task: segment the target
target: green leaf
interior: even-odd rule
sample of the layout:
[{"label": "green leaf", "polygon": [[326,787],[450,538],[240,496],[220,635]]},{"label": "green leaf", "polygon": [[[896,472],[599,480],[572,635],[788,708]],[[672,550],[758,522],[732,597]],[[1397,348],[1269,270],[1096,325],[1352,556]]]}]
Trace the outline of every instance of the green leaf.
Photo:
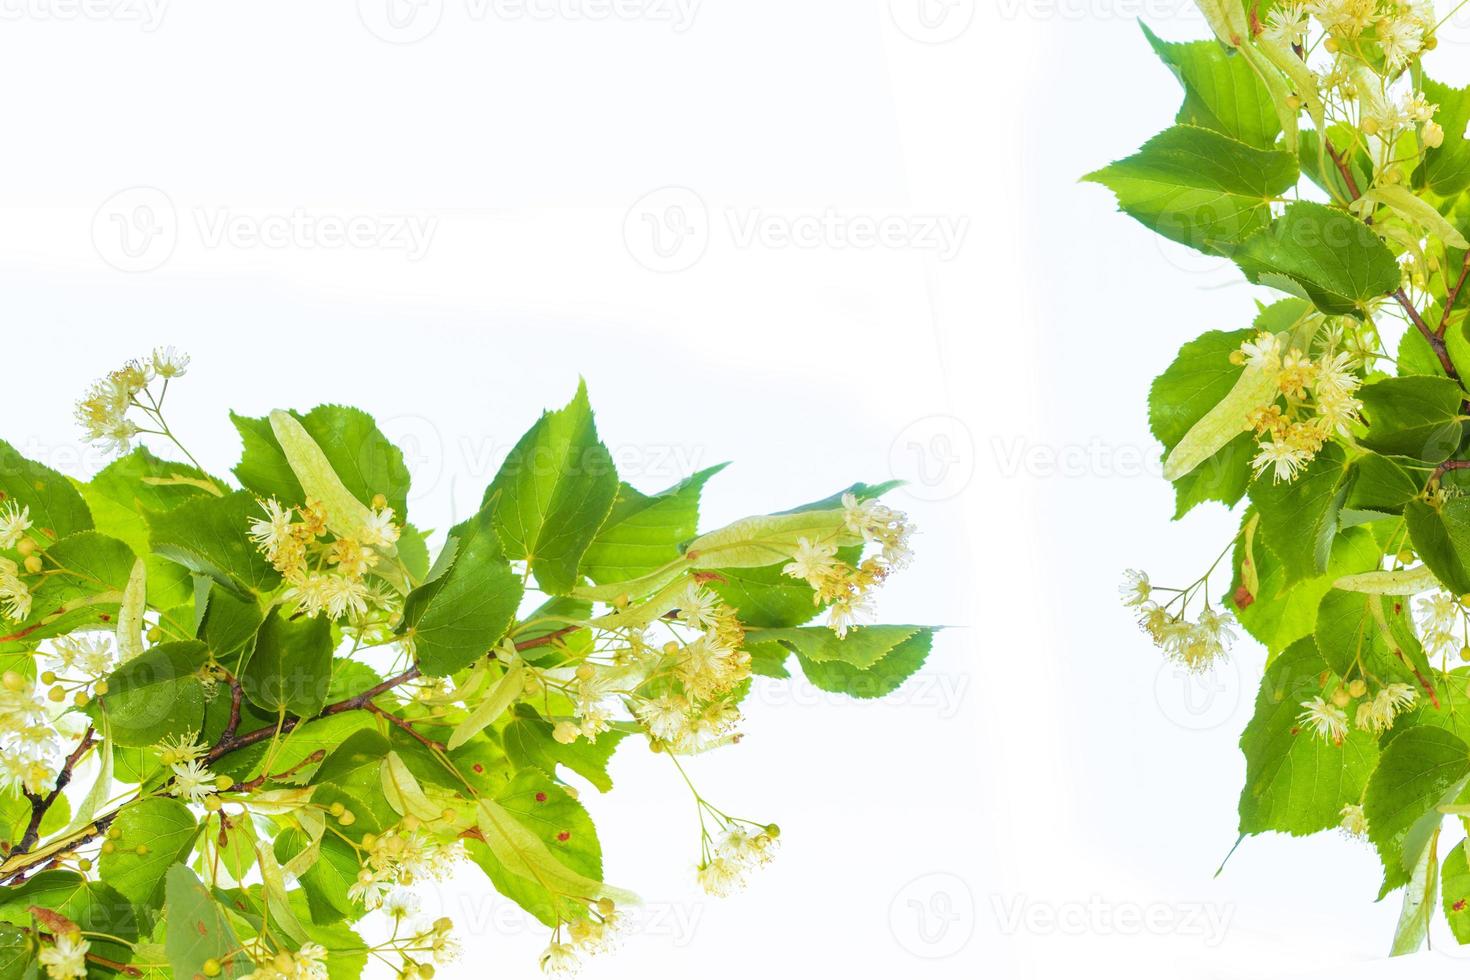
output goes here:
[{"label": "green leaf", "polygon": [[[213,833],[213,846],[221,863],[236,882],[244,880],[257,863],[256,849],[260,844],[251,818],[248,813],[232,817],[221,810],[214,818],[219,824],[219,830]],[[206,820],[206,834],[209,832]]]},{"label": "green leaf", "polygon": [[1401,273],[1393,253],[1366,224],[1341,210],[1302,200],[1289,206],[1281,219],[1248,237],[1232,256],[1251,282],[1285,290],[1311,301],[1321,312],[1332,315],[1362,314],[1373,300],[1393,292],[1400,285]]},{"label": "green leaf", "polygon": [[196,573],[207,576],[243,597],[270,592],[280,586],[281,578],[251,543],[248,534],[251,519],[261,515],[257,500],[247,492],[237,492],[224,497],[196,499],[150,518],[152,549]]},{"label": "green leaf", "polygon": [[36,906],[64,916],[86,931],[92,931],[131,940],[138,937],[138,925],[133,904],[109,885],[99,881],[89,881],[74,871],[40,871],[19,886],[8,887],[0,892],[0,921],[23,926],[32,925],[31,907]]},{"label": "green leaf", "polygon": [[525,667],[518,661],[509,666],[481,701],[472,708],[467,716],[454,730],[446,745],[448,750],[457,749],[498,719],[524,691]]},{"label": "green leaf", "polygon": [[505,633],[513,621],[523,593],[523,583],[510,567],[492,525],[496,511],[493,505],[451,530],[444,554],[452,556],[450,564],[406,596],[401,633],[410,638],[421,669],[430,676],[447,676],[487,653]]},{"label": "green leaf", "polygon": [[[377,427],[371,416],[356,408],[322,404],[305,415],[290,413],[321,451],[335,476],[360,504],[370,506],[375,495],[382,493],[400,522],[406,518],[410,476],[401,453]],[[284,504],[302,504],[308,496],[285,454],[268,418],[247,418],[232,414],[231,418],[245,443],[242,458],[234,471],[243,486],[262,498],[275,497]]]},{"label": "green leaf", "polygon": [[358,817],[350,831],[359,836],[364,833],[379,833],[398,822],[399,816],[382,796],[380,770],[382,761],[390,750],[389,742],[374,730],[362,730],[351,735],[325,759],[312,780],[317,789],[313,797],[313,802],[326,806],[340,801]]},{"label": "green leaf", "polygon": [[701,471],[659,494],[647,496],[626,484],[621,484],[611,511],[587,550],[581,565],[582,573],[594,582],[601,584],[631,580],[654,571],[681,557],[680,547],[696,537],[701,489],[710,477],[725,467],[721,464]]},{"label": "green leaf", "polygon": [[1259,149],[1272,150],[1282,129],[1271,96],[1246,60],[1215,41],[1176,43],[1162,41],[1146,25],[1140,24],[1154,50],[1179,80],[1185,91],[1184,102],[1177,115],[1177,122],[1211,129]]},{"label": "green leaf", "polygon": [[245,694],[254,704],[270,713],[284,711],[300,717],[311,717],[325,707],[331,674],[333,646],[331,623],[325,617],[289,619],[281,615],[279,608],[273,608],[260,626],[253,651],[246,662],[240,680]]},{"label": "green leaf", "polygon": [[917,626],[883,625],[857,628],[849,631],[844,638],[825,626],[778,629],[754,629],[746,632],[750,642],[779,641],[809,661],[815,663],[842,662],[862,670],[871,668],[921,631],[932,632]]},{"label": "green leaf", "polygon": [[36,951],[27,934],[21,929],[8,925],[0,925],[0,980],[33,980],[40,975],[35,958]]},{"label": "green leaf", "polygon": [[[332,834],[325,834],[318,843],[317,857],[299,877],[308,902],[308,914],[312,924],[325,925],[350,917],[355,919],[362,914],[360,907],[348,897],[348,891],[360,871],[360,861],[352,846]],[[284,864],[308,847],[308,840],[300,830],[283,831],[273,843],[277,859]]]},{"label": "green leaf", "polygon": [[63,635],[86,625],[113,630],[122,600],[137,559],[125,543],[93,531],[82,531],[62,539],[47,551],[47,564],[65,569],[66,573],[47,576],[33,592],[33,610],[29,621],[27,639],[33,642],[42,638]]},{"label": "green leaf", "polygon": [[[806,581],[785,575],[782,570],[788,562],[782,561],[767,566],[735,569],[723,569],[718,572],[720,579],[711,581],[709,586],[723,602],[733,608],[741,622],[750,627],[786,627],[799,626],[812,620],[824,607],[815,600],[816,593]],[[840,550],[839,557],[845,561],[854,561],[860,549],[849,548]]]},{"label": "green leaf", "polygon": [[1434,120],[1444,129],[1444,141],[1440,147],[1426,149],[1423,172],[1430,189],[1436,194],[1447,197],[1455,196],[1470,187],[1470,141],[1466,140],[1467,127],[1470,127],[1470,88],[1457,89],[1425,77],[1422,81],[1422,88],[1427,101],[1440,106]]},{"label": "green leaf", "polygon": [[79,488],[95,519],[98,530],[124,541],[142,558],[150,553],[148,518],[150,514],[166,512],[181,504],[202,497],[215,496],[204,486],[215,482],[199,469],[181,463],[159,459],[142,446],[112,462]]},{"label": "green leaf", "polygon": [[[1249,329],[1229,332],[1209,331],[1183,345],[1170,367],[1153,381],[1148,398],[1150,430],[1163,445],[1165,459],[1192,428],[1232,392],[1244,369],[1230,363],[1230,355],[1253,334]],[[1249,463],[1254,447],[1242,418],[1241,430],[1203,466],[1174,481],[1176,492],[1176,520],[1198,503],[1216,499],[1231,507],[1244,495],[1251,479]]]},{"label": "green leaf", "polygon": [[99,865],[103,879],[125,897],[142,908],[156,908],[163,905],[165,873],[170,866],[185,860],[192,847],[198,828],[193,816],[184,804],[172,798],[151,797],[125,807],[109,829],[109,837],[115,849],[100,856]]},{"label": "green leaf", "polygon": [[815,661],[796,650],[799,661],[808,680],[819,689],[866,699],[882,697],[895,691],[922,666],[930,651],[934,630],[924,629],[896,646],[885,656],[867,668],[861,668],[840,660]]},{"label": "green leaf", "polygon": [[1414,670],[1427,677],[1430,672],[1421,647],[1409,622],[1407,604],[1399,597],[1350,591],[1332,587],[1324,596],[1319,606],[1314,636],[1318,651],[1327,665],[1341,677],[1356,676],[1360,671],[1381,680],[1397,680],[1418,688],[1421,683]]},{"label": "green leaf", "polygon": [[206,653],[204,644],[193,641],[159,644],[107,676],[108,692],[89,704],[87,710],[95,721],[106,711],[116,745],[127,747],[147,747],[165,738],[191,735],[199,732],[203,719],[204,697],[197,671],[203,664]]},{"label": "green leaf", "polygon": [[607,770],[611,757],[619,743],[627,733],[616,729],[600,734],[594,743],[582,737],[570,744],[563,744],[552,738],[553,726],[541,718],[529,705],[520,705],[514,718],[505,726],[502,737],[507,756],[518,768],[536,767],[550,777],[557,778],[557,766],[561,765],[585,778],[604,794],[612,789],[612,781]]},{"label": "green leaf", "polygon": [[[297,725],[279,744],[271,760],[272,773],[280,773],[300,765],[320,750],[324,758],[357,732],[374,729],[373,717],[365,712],[345,712]],[[300,770],[292,777],[275,781],[287,783],[305,783],[313,770]],[[247,773],[251,779],[262,774],[261,766],[267,758],[263,752]],[[329,699],[338,700],[330,695]]]},{"label": "green leaf", "polygon": [[1252,718],[1242,734],[1239,744],[1246,760],[1246,779],[1239,802],[1240,833],[1255,834],[1272,831],[1301,836],[1338,826],[1344,805],[1357,803],[1378,759],[1376,739],[1353,728],[1339,748],[1317,737],[1297,722],[1302,702],[1320,694],[1319,674],[1326,668],[1310,637],[1297,641],[1271,663],[1259,689]]},{"label": "green leaf", "polygon": [[244,976],[254,970],[251,960],[240,949],[240,943],[223,909],[191,870],[181,864],[176,864],[167,870],[165,885],[168,928],[165,943],[166,956],[176,978],[192,978],[204,975],[203,965],[210,959],[218,961],[223,969],[217,976],[228,978]]},{"label": "green leaf", "polygon": [[1362,402],[1367,431],[1360,441],[1368,448],[1387,455],[1407,457],[1437,464],[1449,458],[1459,446],[1463,436],[1463,425],[1459,418],[1463,394],[1457,382],[1441,377],[1414,376],[1389,378],[1365,386],[1357,393]]},{"label": "green leaf", "polygon": [[1425,847],[1415,865],[1406,889],[1401,912],[1391,949],[1391,956],[1407,955],[1419,951],[1427,940],[1438,887],[1438,864],[1436,850],[1438,835],[1437,831]]},{"label": "green leaf", "polygon": [[1351,487],[1346,505],[1348,509],[1373,511],[1391,514],[1401,513],[1405,505],[1420,493],[1422,477],[1418,479],[1398,463],[1376,453],[1368,452],[1354,460]]},{"label": "green leaf", "polygon": [[1322,448],[1303,473],[1291,482],[1278,482],[1263,476],[1250,485],[1250,498],[1260,517],[1260,536],[1257,540],[1258,547],[1262,540],[1281,561],[1285,572],[1285,586],[1326,572],[1341,509],[1348,492],[1348,465],[1345,452],[1338,444],[1329,442]]},{"label": "green leaf", "polygon": [[291,413],[277,410],[270,414],[271,428],[307,500],[318,502],[328,527],[336,536],[358,539],[372,523],[373,513],[367,503],[359,499],[346,487],[323,448]]},{"label": "green leaf", "polygon": [[1442,900],[1444,913],[1455,939],[1462,945],[1470,942],[1470,866],[1466,860],[1465,841],[1451,848],[1443,863],[1442,874]]},{"label": "green leaf", "polygon": [[1458,595],[1470,593],[1470,497],[1452,497],[1441,501],[1414,500],[1405,505],[1404,518],[1414,550],[1448,590]]},{"label": "green leaf", "polygon": [[1299,178],[1298,162],[1294,153],[1258,149],[1207,128],[1179,125],[1158,134],[1135,154],[1083,178],[1109,187],[1116,194],[1120,209],[1162,236],[1210,254],[1228,255],[1252,234],[1267,230],[1271,220],[1269,203],[1295,185]]},{"label": "green leaf", "polygon": [[526,560],[543,590],[551,594],[566,594],[577,584],[579,563],[613,507],[619,484],[611,456],[599,439],[583,382],[572,401],[561,410],[545,413],[513,448],[485,495],[483,507],[494,503],[495,525],[510,558]]},{"label": "green leaf", "polygon": [[38,532],[41,539],[54,541],[77,532],[94,528],[92,516],[80,493],[63,475],[23,456],[8,443],[0,441],[0,503],[12,503],[28,509],[34,532]]},{"label": "green leaf", "polygon": [[1378,567],[1382,554],[1371,533],[1363,528],[1348,528],[1336,536],[1325,574],[1287,586],[1285,569],[1269,548],[1253,541],[1249,550],[1256,570],[1257,591],[1254,595],[1246,588],[1243,573],[1246,556],[1245,534],[1237,542],[1233,558],[1234,572],[1231,605],[1241,624],[1274,655],[1280,653],[1297,640],[1312,635],[1316,625],[1319,603],[1339,576],[1370,570]]},{"label": "green leaf", "polygon": [[233,672],[238,674],[240,661],[249,654],[265,615],[259,603],[253,600],[240,599],[230,592],[206,579],[209,584],[208,598],[203,620],[198,631],[199,638],[207,644],[212,655],[221,663],[231,667]]},{"label": "green leaf", "polygon": [[1414,866],[1442,816],[1434,809],[1445,796],[1454,792],[1470,773],[1470,747],[1456,735],[1436,727],[1414,727],[1395,735],[1384,748],[1380,762],[1368,783],[1364,804],[1369,836],[1386,868],[1383,894],[1409,881]]},{"label": "green leaf", "polygon": [[592,823],[585,810],[560,787],[538,770],[523,770],[493,799],[482,799],[478,821],[485,844],[473,843],[468,848],[471,857],[484,869],[498,891],[550,926],[559,918],[571,919],[585,915],[585,906],[561,896],[608,897],[623,905],[633,898],[602,883],[601,849]]}]

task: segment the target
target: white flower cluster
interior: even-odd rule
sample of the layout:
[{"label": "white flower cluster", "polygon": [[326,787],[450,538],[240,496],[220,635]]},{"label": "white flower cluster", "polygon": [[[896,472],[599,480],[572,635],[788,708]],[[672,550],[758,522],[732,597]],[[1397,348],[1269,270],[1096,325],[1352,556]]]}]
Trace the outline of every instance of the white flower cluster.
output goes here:
[{"label": "white flower cluster", "polygon": [[218,777],[208,768],[204,758],[208,751],[206,746],[198,742],[194,736],[182,736],[168,739],[155,746],[163,765],[169,768],[173,775],[170,791],[173,795],[194,804],[203,804],[218,808],[218,801],[208,802],[221,789],[226,788],[233,783],[228,777]]},{"label": "white flower cluster", "polygon": [[565,978],[575,975],[581,967],[581,955],[594,954],[609,951],[618,945],[627,923],[616,909],[611,899],[602,898],[588,908],[588,914],[566,923],[567,937],[564,941],[560,935],[560,929],[539,959],[543,973],[550,977]]},{"label": "white flower cluster", "polygon": [[1170,659],[1195,672],[1205,671],[1226,657],[1235,638],[1233,615],[1205,604],[1194,623],[1187,620],[1182,612],[1171,612],[1168,607],[1152,600],[1153,588],[1146,573],[1131,569],[1126,571],[1119,589],[1124,605],[1138,610],[1140,626]]},{"label": "white flower cluster", "polygon": [[1303,471],[1332,434],[1350,437],[1353,425],[1359,422],[1362,403],[1355,395],[1363,381],[1353,370],[1358,361],[1354,354],[1337,349],[1342,333],[1327,331],[1327,342],[1316,359],[1294,348],[1287,351],[1277,335],[1264,331],[1242,344],[1231,360],[1262,372],[1276,383],[1276,391],[1285,403],[1285,411],[1274,396],[1270,404],[1253,410],[1245,420],[1256,436],[1259,450],[1251,465],[1257,477],[1270,468],[1275,482],[1292,481]]},{"label": "white flower cluster", "polygon": [[246,943],[246,952],[255,964],[254,970],[242,976],[239,980],[327,980],[328,974],[327,960],[329,952],[322,946],[314,942],[306,942],[294,953],[282,950],[273,952],[266,948],[260,938],[256,937]]},{"label": "white flower cluster", "polygon": [[887,507],[875,499],[859,501],[853,493],[841,497],[846,531],[862,537],[865,544],[879,545],[879,552],[854,566],[838,559],[836,544],[800,538],[791,561],[782,569],[785,575],[806,581],[815,591],[814,600],[817,604],[829,603],[828,624],[839,637],[844,637],[852,627],[872,618],[872,593],[891,574],[907,566],[913,556],[909,542],[914,531],[905,514]]},{"label": "white flower cluster", "polygon": [[329,535],[326,512],[318,501],[308,501],[298,509],[284,506],[274,499],[260,501],[265,517],[251,519],[248,533],[260,551],[290,586],[283,598],[313,618],[324,613],[329,619],[360,618],[371,608],[387,606],[391,600],[378,592],[367,576],[381,561],[380,549],[388,549],[398,541],[400,530],[386,501],[372,511],[371,520],[352,537]]},{"label": "white flower cluster", "polygon": [[131,361],[93,384],[76,407],[76,418],[89,440],[117,453],[126,453],[140,428],[127,414],[134,408],[150,410],[137,399],[155,379],[169,380],[185,375],[190,358],[171,347],[162,347],[154,350],[149,357]]},{"label": "white flower cluster", "polygon": [[721,839],[697,870],[698,881],[707,893],[719,897],[725,897],[743,888],[751,871],[770,862],[777,847],[779,830],[773,826],[759,829],[755,834],[733,823],[727,826]]},{"label": "white flower cluster", "polygon": [[417,911],[416,899],[406,886],[415,882],[444,880],[465,856],[462,844],[456,840],[447,841],[422,829],[416,818],[405,818],[405,823],[377,835],[369,833],[362,839],[362,847],[367,855],[356,879],[348,890],[349,898],[370,910],[382,908],[395,918],[404,918]]},{"label": "white flower cluster", "polygon": [[53,788],[63,762],[62,741],[51,717],[46,701],[41,698],[32,682],[16,671],[6,671],[0,678],[0,790],[9,791],[17,786],[34,795],[48,792]]},{"label": "white flower cluster", "polygon": [[86,957],[90,950],[90,943],[77,933],[55,935],[49,943],[43,944],[37,957],[40,964],[45,967],[48,976],[53,980],[84,980],[88,974]]},{"label": "white flower cluster", "polygon": [[1391,683],[1384,686],[1371,697],[1367,697],[1367,684],[1361,679],[1355,679],[1346,685],[1337,687],[1328,697],[1316,696],[1301,703],[1302,710],[1297,720],[1312,731],[1315,736],[1334,745],[1340,745],[1350,732],[1348,708],[1359,698],[1352,723],[1360,730],[1377,735],[1391,728],[1397,715],[1412,707],[1418,694],[1409,684]]}]

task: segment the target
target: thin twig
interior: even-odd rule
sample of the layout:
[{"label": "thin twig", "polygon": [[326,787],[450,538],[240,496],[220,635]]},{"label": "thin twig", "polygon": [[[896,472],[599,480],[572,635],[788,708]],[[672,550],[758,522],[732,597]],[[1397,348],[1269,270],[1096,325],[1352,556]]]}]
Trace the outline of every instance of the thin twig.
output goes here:
[{"label": "thin twig", "polygon": [[28,824],[21,839],[11,854],[23,854],[29,851],[39,839],[41,824],[50,808],[70,781],[74,767],[88,750],[95,744],[95,730],[89,726],[76,748],[66,760],[56,779],[53,789],[47,794],[25,794],[31,803],[32,811]]}]

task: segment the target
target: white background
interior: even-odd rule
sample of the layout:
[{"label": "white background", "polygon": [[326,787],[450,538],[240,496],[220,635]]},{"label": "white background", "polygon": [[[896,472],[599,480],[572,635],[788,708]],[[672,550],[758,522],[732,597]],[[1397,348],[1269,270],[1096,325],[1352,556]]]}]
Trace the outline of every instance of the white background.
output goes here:
[{"label": "white background", "polygon": [[[1237,748],[1262,658],[1248,643],[1209,687],[1189,689],[1167,669],[1115,601],[1120,568],[1147,566],[1160,581],[1191,578],[1228,537],[1233,519],[1216,507],[1175,526],[1143,414],[1147,383],[1189,336],[1245,322],[1252,299],[1231,271],[1163,245],[1114,211],[1108,193],[1075,180],[1168,125],[1178,94],[1132,21],[1142,14],[1170,39],[1204,36],[1187,0],[461,0],[211,3],[153,0],[1,0],[0,324],[5,401],[0,437],[78,476],[104,462],[76,442],[69,404],[90,378],[160,342],[188,348],[196,364],[172,397],[177,428],[211,470],[226,471],[238,449],[224,414],[339,400],[372,410],[411,458],[416,522],[442,528],[473,505],[515,437],[586,377],[602,434],[631,483],[655,491],[712,462],[735,461],[705,492],[709,524],[822,496],[853,480],[910,479],[896,499],[922,525],[918,562],[883,595],[885,619],[952,624],[914,682],[877,705],[836,701],[801,683],[759,691],[740,746],[693,761],[700,789],[724,808],[783,825],[783,853],[739,898],[706,900],[692,883],[697,837],[688,795],[665,762],[630,745],[614,759],[612,795],[583,794],[601,832],[609,881],[638,890],[649,903],[625,949],[589,962],[587,975],[740,977],[814,967],[856,977],[1261,976],[1343,975],[1386,951],[1397,908],[1373,903],[1377,862],[1364,847],[1336,837],[1246,841],[1219,879],[1211,876],[1231,845],[1242,764]],[[428,903],[459,920],[468,955],[440,976],[531,976],[545,933],[498,900],[473,868]],[[1447,46],[1438,74],[1463,84],[1466,48]],[[1413,967],[1456,965],[1437,952]]]}]

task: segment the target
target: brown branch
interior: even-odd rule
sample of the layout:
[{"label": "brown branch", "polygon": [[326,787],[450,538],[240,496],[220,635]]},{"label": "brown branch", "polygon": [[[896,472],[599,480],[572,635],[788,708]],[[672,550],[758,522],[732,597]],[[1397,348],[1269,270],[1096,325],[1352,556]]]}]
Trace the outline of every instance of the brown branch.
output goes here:
[{"label": "brown branch", "polygon": [[243,690],[237,678],[231,675],[229,681],[231,696],[230,714],[226,725],[219,739],[220,742],[227,742],[233,740],[238,729],[241,718],[241,708],[243,696]]},{"label": "brown branch", "polygon": [[212,763],[230,753],[273,737],[278,732],[285,735],[305,721],[316,720],[344,712],[363,708],[376,697],[400,685],[420,676],[420,669],[416,666],[355,696],[327,706],[310,718],[294,717],[286,720],[279,726],[268,726],[218,742],[203,759],[207,763]]},{"label": "brown branch", "polygon": [[416,730],[410,722],[397,716],[374,704],[370,703],[364,706],[367,711],[385,720],[399,728],[432,751],[444,752],[447,748],[442,744],[428,738]]},{"label": "brown branch", "polygon": [[[74,850],[104,834],[119,814],[129,803],[125,803],[93,822],[90,829],[79,835],[71,841],[68,850]],[[12,870],[0,876],[0,884],[14,886],[21,883],[28,877],[27,872],[31,871],[38,864],[43,864],[52,858],[41,858],[39,860]],[[11,857],[17,853],[13,851]]]},{"label": "brown branch", "polygon": [[[304,722],[319,719],[354,710],[368,709],[378,696],[421,676],[420,668],[415,666],[357,695],[329,705],[310,718],[295,717],[287,719],[279,726],[269,726],[219,741],[204,758],[204,763],[212,763],[232,752],[274,737],[278,733],[287,734]],[[571,625],[517,644],[517,650],[527,650],[552,644],[565,635],[583,627]]]},{"label": "brown branch", "polygon": [[96,742],[94,729],[89,726],[78,745],[66,760],[56,779],[53,789],[47,794],[24,794],[31,804],[31,813],[29,821],[20,841],[10,855],[27,853],[39,840],[41,824],[50,808],[70,781],[74,767]]},{"label": "brown branch", "polygon": [[1345,156],[1339,156],[1330,140],[1325,140],[1326,151],[1336,166],[1351,196],[1350,203],[1357,200],[1361,195],[1357,183]]},{"label": "brown branch", "polygon": [[1458,279],[1448,293],[1440,321],[1436,333],[1441,339],[1445,335],[1451,313],[1470,275],[1470,249],[1467,249],[1460,274]]},{"label": "brown branch", "polygon": [[1434,351],[1447,376],[1456,381],[1460,380],[1457,370],[1449,354],[1443,337],[1428,325],[1413,304],[1402,288],[1391,294],[1404,309],[1415,326]]},{"label": "brown branch", "polygon": [[1445,472],[1455,470],[1470,469],[1470,460],[1447,460],[1436,467],[1427,482],[1427,486],[1435,486]]}]

